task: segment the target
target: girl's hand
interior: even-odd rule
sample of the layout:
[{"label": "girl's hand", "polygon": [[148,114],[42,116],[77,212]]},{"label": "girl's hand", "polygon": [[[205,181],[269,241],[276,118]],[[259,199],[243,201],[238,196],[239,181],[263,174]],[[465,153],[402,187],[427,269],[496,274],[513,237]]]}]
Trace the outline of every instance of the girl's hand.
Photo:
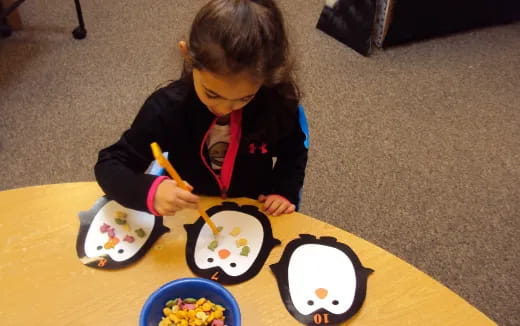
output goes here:
[{"label": "girl's hand", "polygon": [[291,213],[295,211],[295,205],[290,202],[282,196],[273,194],[266,196],[261,194],[258,198],[258,202],[264,203],[262,210],[273,216],[278,216],[282,214],[287,214]]},{"label": "girl's hand", "polygon": [[173,215],[180,210],[186,208],[198,209],[199,197],[189,192],[194,188],[190,185],[186,183],[190,189],[190,191],[185,190],[177,186],[176,182],[170,179],[166,179],[160,183],[156,191],[154,199],[154,209],[160,214],[164,216]]}]

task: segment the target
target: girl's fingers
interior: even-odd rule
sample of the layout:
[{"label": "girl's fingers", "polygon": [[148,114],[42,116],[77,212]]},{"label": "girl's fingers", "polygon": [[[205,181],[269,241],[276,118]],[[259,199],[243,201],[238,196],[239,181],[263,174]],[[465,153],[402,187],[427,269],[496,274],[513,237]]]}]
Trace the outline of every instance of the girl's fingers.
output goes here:
[{"label": "girl's fingers", "polygon": [[157,209],[157,211],[160,215],[165,216],[170,216],[175,214],[178,210],[179,209],[174,206],[170,206],[168,207]]},{"label": "girl's fingers", "polygon": [[[193,191],[194,187],[193,189],[193,185],[192,187],[190,183],[189,185],[189,182],[185,180],[183,180],[184,183],[188,188],[190,192]],[[175,180],[171,179],[169,180],[174,183],[174,184],[180,188],[180,187]]]},{"label": "girl's fingers", "polygon": [[280,205],[275,211],[273,214],[274,216],[278,216],[286,211],[289,206],[290,206],[288,202],[284,201],[282,201],[281,200]]},{"label": "girl's fingers", "polygon": [[197,196],[188,191],[181,189],[179,189],[176,194],[177,196],[177,201],[178,203],[182,203],[186,202],[192,204],[196,204],[199,202],[200,198]]},{"label": "girl's fingers", "polygon": [[272,215],[283,205],[283,201],[282,201],[278,198],[274,198],[270,205],[269,210],[268,208],[268,213]]},{"label": "girl's fingers", "polygon": [[197,204],[195,203],[185,202],[184,201],[181,205],[182,208],[185,209],[183,208],[195,209],[195,210],[199,208]]},{"label": "girl's fingers", "polygon": [[[289,202],[285,200],[284,200],[278,208],[274,213],[273,215],[276,216],[280,216],[278,215],[292,213],[292,211],[291,209],[294,205]],[[294,208],[293,209],[294,211]]]},{"label": "girl's fingers", "polygon": [[272,196],[268,196],[264,198],[264,204],[262,209],[270,214],[271,205],[275,199],[276,198]]},{"label": "girl's fingers", "polygon": [[258,200],[260,203],[264,203],[266,200],[266,196],[264,195],[259,195]]}]

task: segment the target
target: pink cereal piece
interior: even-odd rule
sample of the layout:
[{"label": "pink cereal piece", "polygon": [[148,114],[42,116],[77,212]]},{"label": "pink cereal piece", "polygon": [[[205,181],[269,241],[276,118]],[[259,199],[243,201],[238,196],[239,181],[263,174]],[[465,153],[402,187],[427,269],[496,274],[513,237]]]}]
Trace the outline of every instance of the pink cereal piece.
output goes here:
[{"label": "pink cereal piece", "polygon": [[123,241],[130,242],[128,243],[132,243],[136,240],[135,239],[134,237],[129,235],[125,235],[125,238],[124,236]]},{"label": "pink cereal piece", "polygon": [[109,225],[105,223],[103,223],[103,224],[100,228],[100,232],[103,233],[105,233],[110,230],[110,225]]},{"label": "pink cereal piece", "polygon": [[110,228],[108,231],[108,234],[110,238],[116,237],[115,236],[115,230],[114,228]]},{"label": "pink cereal piece", "polygon": [[189,310],[194,310],[195,308],[195,304],[186,303],[185,302],[182,306],[183,311],[184,309]]},{"label": "pink cereal piece", "polygon": [[211,326],[224,326],[224,322],[222,320],[218,319],[214,319],[212,322]]}]

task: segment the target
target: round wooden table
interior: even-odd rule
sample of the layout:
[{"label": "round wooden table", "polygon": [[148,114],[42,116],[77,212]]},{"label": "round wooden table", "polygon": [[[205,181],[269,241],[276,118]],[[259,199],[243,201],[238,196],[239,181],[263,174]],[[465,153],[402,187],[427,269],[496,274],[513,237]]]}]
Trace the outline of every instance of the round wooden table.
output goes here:
[{"label": "round wooden table", "polygon": [[[89,209],[103,193],[95,182],[86,182],[29,187],[0,192],[0,320],[3,325],[136,325],[142,305],[149,295],[163,284],[178,278],[194,276],[186,265],[184,252],[186,240],[185,223],[193,223],[199,215],[196,211],[185,210],[172,217],[164,217],[164,224],[171,228],[171,232],[164,234],[140,261],[124,269],[113,271],[98,270],[84,266],[76,256],[75,245],[79,224],[78,212]],[[282,241],[282,245],[274,248],[262,270],[255,278],[242,284],[227,286],[239,303],[242,314],[242,324],[248,326],[279,325],[300,325],[285,309],[269,265],[278,262],[286,244],[304,232],[318,236],[331,236],[348,245],[356,252],[364,266],[376,270],[368,279],[367,296],[362,308],[347,324],[368,326],[491,325],[495,323],[453,292],[409,264],[380,248],[343,230],[302,214],[295,213],[279,217],[270,217],[274,236]],[[203,198],[202,207],[209,207],[220,203],[219,198]],[[238,204],[259,204],[251,199],[235,199]]]}]

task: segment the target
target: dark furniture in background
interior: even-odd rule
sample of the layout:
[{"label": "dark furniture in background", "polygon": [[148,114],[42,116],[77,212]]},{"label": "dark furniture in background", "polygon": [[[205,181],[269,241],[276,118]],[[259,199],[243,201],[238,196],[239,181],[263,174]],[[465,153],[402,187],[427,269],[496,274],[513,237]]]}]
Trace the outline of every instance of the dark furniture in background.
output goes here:
[{"label": "dark furniture in background", "polygon": [[[12,33],[12,29],[9,25],[7,21],[7,17],[17,9],[25,0],[17,0],[13,2],[8,6],[4,6],[3,2],[4,1],[0,0],[0,37],[9,37]],[[85,28],[80,1],[81,0],[74,0],[75,7],[79,24],[73,31],[72,33],[75,39],[82,39],[86,37],[87,32]]]},{"label": "dark furniture in background", "polygon": [[520,20],[520,0],[377,0],[327,0],[316,27],[365,56],[370,53],[372,44],[382,47],[400,44],[486,26],[511,23]]},{"label": "dark furniture in background", "polygon": [[520,0],[437,0],[433,1],[419,0],[396,0],[393,9],[392,19],[386,36],[383,45],[388,46],[467,30],[487,26],[510,23],[520,20]]}]

